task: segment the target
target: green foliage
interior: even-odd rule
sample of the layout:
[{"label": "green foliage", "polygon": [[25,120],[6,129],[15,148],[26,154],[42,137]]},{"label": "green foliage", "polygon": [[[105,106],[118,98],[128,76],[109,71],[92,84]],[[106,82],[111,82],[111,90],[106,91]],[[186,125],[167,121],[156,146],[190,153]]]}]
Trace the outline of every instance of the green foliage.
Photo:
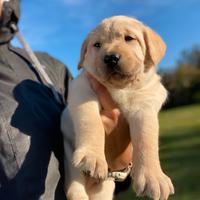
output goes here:
[{"label": "green foliage", "polygon": [[199,94],[200,88],[200,47],[195,46],[192,50],[184,51],[182,55],[177,64],[175,71],[163,75],[163,83],[169,92],[169,97],[168,101],[166,105],[167,108],[172,107],[189,104],[200,102]]},{"label": "green foliage", "polygon": [[185,50],[183,51],[181,56],[179,60],[178,61],[178,65],[180,65],[185,64],[190,66],[194,68],[199,68],[200,70],[200,48],[199,46],[195,46],[190,50]]},{"label": "green foliage", "polygon": [[[162,167],[165,172],[171,177],[175,187],[175,195],[170,197],[169,199],[174,200],[196,200],[200,199],[200,183],[199,185],[200,177],[200,104],[185,107],[170,109],[161,113],[159,119],[160,117],[160,125],[161,129],[160,140],[160,158]],[[150,200],[146,197],[142,198],[137,198],[135,194],[131,188],[127,192],[119,195],[115,200]]]}]

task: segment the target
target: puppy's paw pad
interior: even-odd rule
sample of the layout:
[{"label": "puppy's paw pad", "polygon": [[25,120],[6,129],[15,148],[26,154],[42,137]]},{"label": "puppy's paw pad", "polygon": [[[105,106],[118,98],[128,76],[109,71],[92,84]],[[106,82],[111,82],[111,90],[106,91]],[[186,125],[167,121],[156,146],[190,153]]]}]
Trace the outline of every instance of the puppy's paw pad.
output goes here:
[{"label": "puppy's paw pad", "polygon": [[174,188],[172,183],[169,177],[166,176],[162,171],[158,172],[159,171],[154,172],[149,170],[145,170],[147,171],[139,172],[138,172],[137,176],[135,172],[135,176],[133,176],[134,182],[134,189],[137,195],[140,196],[148,196],[154,199],[155,200],[164,199],[162,200],[167,200],[170,194],[174,194]]},{"label": "puppy's paw pad", "polygon": [[107,176],[108,170],[108,166],[104,155],[103,154],[101,155],[93,151],[88,150],[84,149],[79,149],[75,151],[73,157],[73,162],[74,166],[78,168],[86,174],[98,179],[105,179]]}]

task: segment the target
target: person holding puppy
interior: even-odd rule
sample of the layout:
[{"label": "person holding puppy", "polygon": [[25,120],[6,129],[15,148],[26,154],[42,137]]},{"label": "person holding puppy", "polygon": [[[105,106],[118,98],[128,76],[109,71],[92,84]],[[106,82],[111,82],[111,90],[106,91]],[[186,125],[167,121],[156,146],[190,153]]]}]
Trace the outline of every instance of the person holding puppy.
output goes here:
[{"label": "person holding puppy", "polygon": [[[65,106],[64,103],[58,103],[54,97],[50,89],[45,83],[42,76],[34,67],[31,59],[25,50],[15,48],[10,45],[10,41],[14,36],[14,31],[11,25],[17,25],[19,18],[19,0],[0,0],[0,199],[15,200],[57,199],[61,200],[66,199],[63,188],[63,144],[60,128],[60,116]],[[99,98],[103,108],[101,115],[105,127],[107,138],[107,143],[117,152],[121,152],[120,156],[115,156],[120,154],[113,152],[113,156],[116,161],[112,167],[115,169],[121,169],[127,166],[132,156],[132,150],[129,144],[130,140],[128,132],[128,127],[115,104],[104,87],[97,83],[92,77],[88,77],[94,90],[97,94]],[[70,77],[70,73],[64,65],[57,60],[44,53],[36,53],[36,55],[42,65],[45,66],[45,70],[52,81],[60,99],[66,99],[67,95],[68,81]],[[124,131],[124,139],[125,146],[121,146],[120,138],[116,137],[119,131]]]}]

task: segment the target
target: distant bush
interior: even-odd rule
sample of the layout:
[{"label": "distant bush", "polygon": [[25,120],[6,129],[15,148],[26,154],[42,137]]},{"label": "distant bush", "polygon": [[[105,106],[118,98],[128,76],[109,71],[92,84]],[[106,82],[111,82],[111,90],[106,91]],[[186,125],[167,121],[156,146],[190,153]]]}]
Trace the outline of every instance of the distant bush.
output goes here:
[{"label": "distant bush", "polygon": [[187,50],[183,51],[181,57],[178,61],[175,70],[172,72],[165,73],[163,76],[163,83],[169,92],[169,98],[165,106],[166,108],[195,103],[200,103],[200,46],[196,46],[191,49],[192,50]]}]

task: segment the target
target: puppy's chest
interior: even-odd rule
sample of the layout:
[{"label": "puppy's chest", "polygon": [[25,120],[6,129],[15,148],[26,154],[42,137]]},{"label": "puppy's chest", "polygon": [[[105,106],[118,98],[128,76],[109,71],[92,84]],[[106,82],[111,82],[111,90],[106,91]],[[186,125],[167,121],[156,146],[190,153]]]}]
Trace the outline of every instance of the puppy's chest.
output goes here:
[{"label": "puppy's chest", "polygon": [[122,89],[124,90],[119,89],[107,88],[111,95],[114,101],[119,105],[120,109],[124,115],[126,117],[130,116],[129,115],[134,113],[138,111],[141,105],[142,101],[139,101],[139,96],[136,91],[131,91],[131,89]]}]

